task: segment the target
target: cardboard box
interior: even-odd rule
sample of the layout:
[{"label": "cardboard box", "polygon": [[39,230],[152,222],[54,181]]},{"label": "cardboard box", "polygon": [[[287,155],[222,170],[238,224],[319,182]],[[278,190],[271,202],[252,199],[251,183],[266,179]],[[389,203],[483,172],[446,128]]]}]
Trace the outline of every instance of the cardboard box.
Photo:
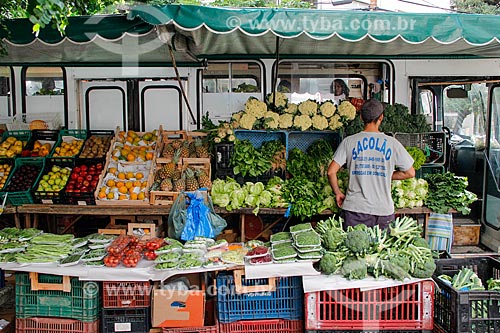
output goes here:
[{"label": "cardboard box", "polygon": [[143,239],[151,239],[159,236],[160,231],[158,227],[157,227],[155,223],[129,223],[128,226],[128,230],[127,235],[134,235],[142,238]]},{"label": "cardboard box", "polygon": [[152,295],[152,327],[199,327],[204,325],[205,291],[201,290],[170,290],[154,289]]}]

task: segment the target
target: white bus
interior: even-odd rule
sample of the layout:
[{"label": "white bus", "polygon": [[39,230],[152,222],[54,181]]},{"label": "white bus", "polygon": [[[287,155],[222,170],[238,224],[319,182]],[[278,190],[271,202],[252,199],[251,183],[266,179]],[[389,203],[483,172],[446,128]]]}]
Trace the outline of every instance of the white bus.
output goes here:
[{"label": "white bus", "polygon": [[203,115],[208,114],[213,121],[228,119],[233,112],[239,111],[250,95],[261,99],[285,82],[291,99],[314,98],[321,100],[333,97],[333,80],[342,79],[349,88],[351,97],[366,99],[374,96],[388,103],[398,103],[408,106],[412,112],[425,114],[434,131],[446,131],[450,143],[445,169],[469,177],[471,190],[481,198],[471,216],[483,224],[482,243],[496,252],[500,245],[500,136],[498,122],[500,118],[500,34],[500,17],[458,14],[426,14],[270,9],[228,9],[205,7],[169,5],[164,7],[140,6],[132,8],[128,14],[72,18],[64,37],[49,29],[36,38],[31,33],[31,24],[26,20],[8,21],[2,35],[7,54],[0,58],[0,116],[8,126],[13,118],[44,118],[70,129],[112,129],[117,127],[145,131],[163,125],[164,129],[199,129]]}]

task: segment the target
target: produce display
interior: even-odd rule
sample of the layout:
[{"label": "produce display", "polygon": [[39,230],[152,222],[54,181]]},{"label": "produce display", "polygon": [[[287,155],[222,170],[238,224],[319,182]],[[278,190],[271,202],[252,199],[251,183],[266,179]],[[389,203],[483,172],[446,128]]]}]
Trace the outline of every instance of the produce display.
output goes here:
[{"label": "produce display", "polygon": [[179,158],[210,158],[210,153],[208,141],[199,137],[192,139],[174,139],[164,145],[160,155],[164,158],[172,158],[178,150],[179,154]]},{"label": "produce display", "polygon": [[338,107],[331,100],[320,103],[313,100],[304,101],[299,104],[289,103],[288,99],[285,94],[278,92],[274,94],[270,94],[266,97],[265,101],[261,101],[251,96],[245,104],[245,109],[233,114],[231,120],[231,125],[234,129],[239,128],[250,130],[255,129],[275,130],[280,129],[293,129],[304,131],[312,129],[317,130],[338,130],[356,117],[356,108],[348,101],[342,101]]},{"label": "produce display", "polygon": [[392,181],[392,197],[396,208],[407,208],[422,207],[427,196],[428,192],[428,182],[424,179],[409,178],[404,180],[396,180]]},{"label": "produce display", "polygon": [[15,157],[16,156],[21,155],[23,149],[26,145],[27,143],[26,141],[22,141],[15,137],[11,136],[8,136],[0,145],[0,157],[11,158]]},{"label": "produce display", "polygon": [[34,141],[33,146],[31,150],[25,149],[20,154],[24,157],[45,157],[49,155],[55,142],[48,141],[42,140],[38,140]]},{"label": "produce display", "polygon": [[468,182],[467,177],[459,177],[449,171],[443,174],[429,174],[424,177],[428,183],[429,191],[424,203],[428,207],[437,213],[447,213],[451,209],[455,209],[464,215],[469,214],[471,210],[469,207],[473,202],[477,200],[477,195],[467,190]]},{"label": "produce display", "polygon": [[143,162],[153,160],[154,156],[154,151],[156,146],[157,136],[157,131],[141,133],[130,130],[128,131],[119,131],[117,134],[116,140],[111,152],[111,158],[116,161],[139,162]]},{"label": "produce display", "polygon": [[66,192],[73,193],[91,192],[93,193],[97,187],[98,182],[104,166],[102,162],[88,165],[83,164],[79,166],[74,167],[69,177],[69,180],[66,187]]},{"label": "produce display", "polygon": [[349,279],[363,279],[369,274],[376,277],[383,276],[398,280],[403,280],[410,277],[421,278],[430,278],[436,269],[433,254],[426,240],[421,237],[422,231],[416,220],[406,216],[397,218],[390,225],[389,229],[383,230],[377,226],[370,228],[362,224],[355,227],[347,227],[346,232],[343,228],[343,220],[339,217],[332,217],[318,223],[315,230],[321,235],[322,245],[326,252],[321,259],[319,265],[320,270],[326,274],[340,274]]},{"label": "produce display", "polygon": [[81,158],[101,158],[105,157],[109,149],[112,140],[112,136],[95,135],[91,135],[85,142],[84,146],[81,152],[78,157]]},{"label": "produce display", "polygon": [[233,173],[236,175],[249,176],[254,177],[262,175],[270,171],[274,172],[280,170],[285,170],[286,166],[286,148],[284,144],[278,140],[265,141],[259,149],[255,148],[249,140],[235,140],[234,149],[230,163],[233,168]]},{"label": "produce display", "polygon": [[72,170],[67,167],[61,167],[57,165],[53,165],[47,173],[42,175],[37,188],[35,192],[60,192],[66,185],[69,179]]},{"label": "produce display", "polygon": [[13,174],[8,183],[5,187],[5,191],[10,192],[14,192],[25,191],[29,190],[31,186],[33,186],[41,170],[41,166],[35,165],[21,165],[20,167],[16,168]]},{"label": "produce display", "polygon": [[53,156],[56,157],[72,157],[77,155],[80,151],[83,146],[85,140],[81,139],[67,137],[63,137],[63,141],[61,142],[60,146],[54,148],[54,151]]},{"label": "produce display", "polygon": [[6,164],[0,164],[0,190],[2,190],[6,183],[11,171],[12,167],[12,165],[10,164],[4,163]]}]

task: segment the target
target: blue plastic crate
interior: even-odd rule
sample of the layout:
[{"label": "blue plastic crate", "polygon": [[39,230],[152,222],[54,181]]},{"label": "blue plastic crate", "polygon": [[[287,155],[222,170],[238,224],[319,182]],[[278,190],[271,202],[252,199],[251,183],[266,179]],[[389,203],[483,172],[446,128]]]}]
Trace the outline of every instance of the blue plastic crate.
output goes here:
[{"label": "blue plastic crate", "polygon": [[334,151],[337,149],[341,141],[341,135],[339,132],[327,131],[292,131],[288,133],[287,148],[287,156],[292,149],[297,148],[304,152],[315,142],[322,139],[330,143]]},{"label": "blue plastic crate", "polygon": [[255,148],[260,148],[264,142],[270,141],[279,140],[287,147],[287,132],[283,131],[276,131],[254,130],[235,130],[234,133],[236,138],[240,140],[249,140]]},{"label": "blue plastic crate", "polygon": [[[218,319],[220,323],[229,323],[241,320],[274,319],[280,319],[297,320],[302,319],[304,314],[303,301],[304,296],[301,277],[289,277],[277,278],[275,291],[269,292],[265,292],[236,294],[234,276],[230,273],[222,273],[217,276],[217,297]],[[241,286],[256,286],[268,284],[268,279],[246,279],[242,277]]]}]

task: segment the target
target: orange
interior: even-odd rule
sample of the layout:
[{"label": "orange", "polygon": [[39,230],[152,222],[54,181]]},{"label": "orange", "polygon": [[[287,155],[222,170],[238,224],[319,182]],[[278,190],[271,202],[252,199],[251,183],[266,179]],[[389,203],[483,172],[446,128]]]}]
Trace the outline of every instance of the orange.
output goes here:
[{"label": "orange", "polygon": [[107,195],[107,198],[110,199],[114,199],[114,193],[113,192],[109,192]]},{"label": "orange", "polygon": [[144,177],[143,173],[139,172],[137,174],[136,172],[135,178],[139,180],[143,178],[144,178]]},{"label": "orange", "polygon": [[145,194],[144,192],[140,192],[137,197],[138,200],[144,200],[145,198]]},{"label": "orange", "polygon": [[130,196],[130,200],[136,200],[138,199],[138,195],[135,193],[131,193]]},{"label": "orange", "polygon": [[134,187],[130,187],[128,190],[129,194],[130,194],[134,193],[135,189]]},{"label": "orange", "polygon": [[118,157],[117,156],[113,156],[111,157],[114,161],[118,161]]},{"label": "orange", "polygon": [[119,200],[127,200],[127,196],[125,195],[119,195],[118,201]]},{"label": "orange", "polygon": [[106,184],[108,187],[112,187],[115,186],[115,181],[113,179],[109,179]]},{"label": "orange", "polygon": [[119,193],[126,194],[128,192],[128,188],[126,186],[122,186],[118,188]]},{"label": "orange", "polygon": [[133,153],[129,153],[127,156],[127,161],[131,162],[136,160],[136,155]]},{"label": "orange", "polygon": [[151,152],[147,152],[146,155],[146,160],[152,160],[154,156],[155,155]]},{"label": "orange", "polygon": [[129,181],[125,183],[125,187],[128,189],[132,188],[133,186],[133,182]]},{"label": "orange", "polygon": [[110,167],[108,171],[110,173],[114,175],[116,174],[117,170],[117,168],[115,167]]},{"label": "orange", "polygon": [[105,192],[101,191],[100,191],[98,195],[99,198],[102,199],[106,198],[106,196],[107,196]]},{"label": "orange", "polygon": [[126,184],[122,181],[118,181],[117,183],[116,181],[116,187],[119,188],[124,186]]},{"label": "orange", "polygon": [[127,172],[126,177],[127,179],[131,179],[134,178],[134,173],[132,172]]},{"label": "orange", "polygon": [[141,181],[137,180],[135,182],[134,180],[133,186],[136,187],[140,187],[141,185]]},{"label": "orange", "polygon": [[126,174],[122,172],[120,172],[117,177],[122,180],[125,180],[126,178]]}]

